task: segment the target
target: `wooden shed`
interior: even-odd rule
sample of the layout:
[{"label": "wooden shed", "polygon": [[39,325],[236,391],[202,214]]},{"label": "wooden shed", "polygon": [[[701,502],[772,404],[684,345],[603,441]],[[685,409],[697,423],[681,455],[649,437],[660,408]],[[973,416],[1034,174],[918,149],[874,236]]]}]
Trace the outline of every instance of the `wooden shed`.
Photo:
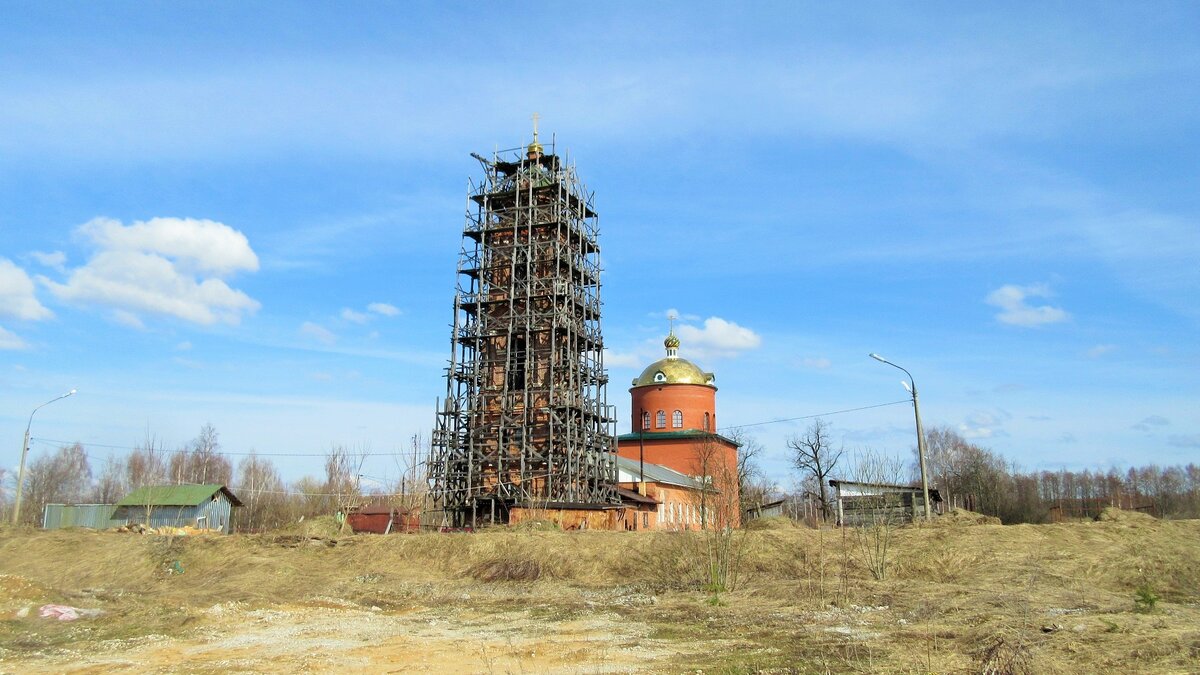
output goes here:
[{"label": "wooden shed", "polygon": [[[881,522],[910,522],[924,516],[924,500],[922,486],[837,480],[829,480],[829,485],[835,489],[837,524],[841,526],[856,526],[877,524]],[[942,501],[939,491],[931,487],[929,491],[931,510],[936,511],[936,504]]]},{"label": "wooden shed", "polygon": [[225,486],[217,484],[189,484],[183,485],[148,486],[135,490],[117,503],[114,518],[124,519],[127,524],[141,524],[156,528],[163,527],[191,527],[203,530],[218,531],[228,534],[231,530],[232,507],[242,507],[242,502]]}]

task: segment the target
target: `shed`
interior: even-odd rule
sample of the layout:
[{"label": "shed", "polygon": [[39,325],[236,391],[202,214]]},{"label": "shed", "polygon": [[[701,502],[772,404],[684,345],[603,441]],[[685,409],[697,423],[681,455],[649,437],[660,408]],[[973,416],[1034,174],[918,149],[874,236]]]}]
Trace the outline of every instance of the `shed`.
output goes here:
[{"label": "shed", "polygon": [[744,517],[744,521],[747,521],[759,518],[774,517],[780,517],[784,516],[784,511],[785,499],[781,499],[775,501],[752,505],[745,509]]},{"label": "shed", "polygon": [[161,527],[192,527],[203,530],[219,531],[228,534],[231,530],[232,507],[242,507],[242,502],[225,486],[217,484],[188,484],[183,485],[148,486],[137,489],[118,502],[114,517],[156,528]]},{"label": "shed", "polygon": [[[828,484],[836,490],[837,521],[839,525],[868,525],[885,520],[896,522],[909,522],[924,516],[923,486],[852,481],[832,479]],[[929,491],[931,506],[942,501],[939,491],[931,487]]]},{"label": "shed", "polygon": [[420,528],[420,517],[409,509],[388,505],[367,505],[351,508],[347,514],[347,519],[353,532],[358,533],[364,533],[387,534],[395,532],[418,532]]}]

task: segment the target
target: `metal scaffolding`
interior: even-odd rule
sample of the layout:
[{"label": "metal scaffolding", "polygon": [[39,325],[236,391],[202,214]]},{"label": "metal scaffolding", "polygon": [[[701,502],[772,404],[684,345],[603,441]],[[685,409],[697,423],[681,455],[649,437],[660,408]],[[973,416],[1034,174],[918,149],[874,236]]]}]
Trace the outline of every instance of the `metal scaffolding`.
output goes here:
[{"label": "metal scaffolding", "polygon": [[604,508],[616,503],[615,420],[607,401],[601,330],[600,272],[597,217],[591,195],[577,178],[575,167],[538,143],[536,129],[529,147],[495,152],[490,160],[474,154],[486,172],[480,184],[471,183],[459,262],[446,396],[439,404],[432,442],[430,481],[434,511],[441,511],[443,523],[457,528],[484,522],[507,522],[510,508]]}]

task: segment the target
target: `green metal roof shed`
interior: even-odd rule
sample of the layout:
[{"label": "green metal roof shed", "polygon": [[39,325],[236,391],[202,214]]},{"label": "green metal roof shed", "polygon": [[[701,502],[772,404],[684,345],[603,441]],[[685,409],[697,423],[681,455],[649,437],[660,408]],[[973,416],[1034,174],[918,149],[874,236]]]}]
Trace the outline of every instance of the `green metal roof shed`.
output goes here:
[{"label": "green metal roof shed", "polygon": [[242,502],[225,486],[218,484],[190,484],[145,486],[132,492],[116,504],[116,516],[124,518],[131,523],[142,523],[152,527],[182,527],[187,526],[230,533],[232,508],[242,506]]}]

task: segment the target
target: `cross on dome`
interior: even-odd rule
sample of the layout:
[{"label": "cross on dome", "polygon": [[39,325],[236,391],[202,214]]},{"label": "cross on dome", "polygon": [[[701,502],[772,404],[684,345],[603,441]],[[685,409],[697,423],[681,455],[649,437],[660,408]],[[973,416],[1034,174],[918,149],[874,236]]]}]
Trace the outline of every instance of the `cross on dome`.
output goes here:
[{"label": "cross on dome", "polygon": [[533,126],[533,141],[527,146],[527,155],[532,159],[539,157],[543,154],[544,150],[538,139],[538,122],[541,116],[535,111],[532,116]]}]

